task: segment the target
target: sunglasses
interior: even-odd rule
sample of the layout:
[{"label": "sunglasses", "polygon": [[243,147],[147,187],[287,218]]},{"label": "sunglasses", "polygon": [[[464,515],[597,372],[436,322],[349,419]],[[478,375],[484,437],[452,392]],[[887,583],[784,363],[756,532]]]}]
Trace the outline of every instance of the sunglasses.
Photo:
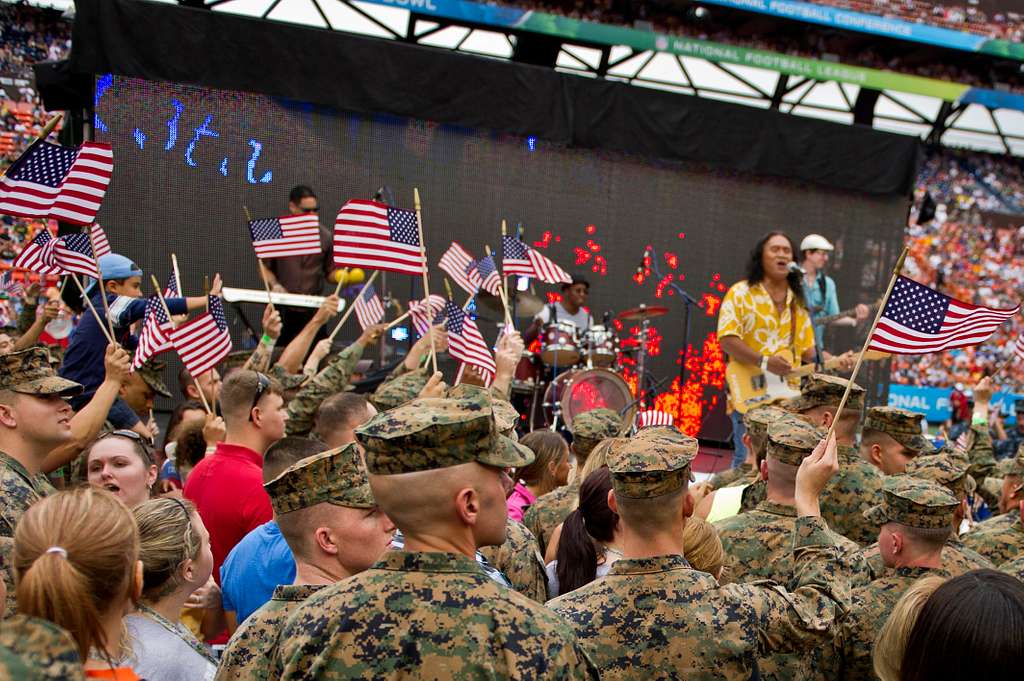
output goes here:
[{"label": "sunglasses", "polygon": [[100,436],[99,441],[111,437],[121,437],[132,440],[139,444],[144,454],[148,459],[151,464],[153,460],[153,446],[151,442],[138,433],[132,430],[121,429],[108,432]]},{"label": "sunglasses", "polygon": [[309,214],[312,213],[318,213],[320,209],[319,209],[318,205],[317,207],[305,208],[300,208],[301,212]]},{"label": "sunglasses", "polygon": [[256,390],[249,412],[249,421],[252,422],[254,420],[252,411],[257,405],[261,398],[270,386],[270,379],[260,372],[257,372],[258,382]]}]

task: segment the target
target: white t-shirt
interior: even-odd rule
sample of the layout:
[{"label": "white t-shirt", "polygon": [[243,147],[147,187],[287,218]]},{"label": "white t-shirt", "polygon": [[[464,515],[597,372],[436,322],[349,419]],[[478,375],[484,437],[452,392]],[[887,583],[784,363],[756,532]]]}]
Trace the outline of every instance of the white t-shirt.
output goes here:
[{"label": "white t-shirt", "polygon": [[[555,302],[554,306],[556,310],[556,320],[560,322],[568,322],[574,324],[577,328],[578,332],[582,332],[590,328],[593,323],[592,318],[588,311],[583,308],[579,309],[576,314],[570,314],[562,304],[561,302]],[[535,317],[545,324],[551,322],[551,305],[545,305]]]}]

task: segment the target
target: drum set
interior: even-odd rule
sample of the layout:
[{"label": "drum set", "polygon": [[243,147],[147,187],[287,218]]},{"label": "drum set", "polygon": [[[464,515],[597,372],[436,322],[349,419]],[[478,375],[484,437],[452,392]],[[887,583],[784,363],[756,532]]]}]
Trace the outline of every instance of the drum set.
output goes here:
[{"label": "drum set", "polygon": [[512,402],[521,412],[529,415],[530,430],[571,428],[573,420],[577,415],[595,408],[608,408],[622,415],[624,422],[631,423],[636,412],[638,403],[623,375],[622,362],[624,357],[636,352],[638,374],[642,376],[646,357],[646,343],[649,320],[667,313],[669,308],[643,305],[618,313],[616,319],[642,323],[636,347],[622,348],[617,333],[608,325],[593,325],[581,332],[574,324],[564,321],[555,321],[544,326],[539,336],[540,352],[525,351],[517,366],[512,386]]}]

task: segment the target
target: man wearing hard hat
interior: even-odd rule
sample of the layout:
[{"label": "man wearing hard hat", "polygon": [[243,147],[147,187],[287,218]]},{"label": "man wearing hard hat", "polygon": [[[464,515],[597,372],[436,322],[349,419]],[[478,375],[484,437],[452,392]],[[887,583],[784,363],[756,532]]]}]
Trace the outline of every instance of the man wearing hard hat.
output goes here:
[{"label": "man wearing hard hat", "polygon": [[[836,285],[833,279],[824,273],[830,254],[834,249],[833,245],[823,236],[816,234],[810,234],[803,239],[800,246],[800,264],[804,271],[804,287],[806,303],[811,315],[815,335],[816,345],[820,350],[823,346],[824,324],[817,322],[820,318],[839,314],[840,310],[837,297]],[[869,309],[865,304],[858,304],[853,310],[853,315],[840,317],[828,323],[838,326],[854,326],[868,317]]]}]

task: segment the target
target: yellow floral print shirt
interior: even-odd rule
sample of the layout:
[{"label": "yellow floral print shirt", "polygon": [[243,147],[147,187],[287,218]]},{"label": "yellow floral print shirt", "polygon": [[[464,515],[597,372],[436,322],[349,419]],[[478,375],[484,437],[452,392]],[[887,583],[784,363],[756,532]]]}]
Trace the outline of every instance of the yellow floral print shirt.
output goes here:
[{"label": "yellow floral print shirt", "polygon": [[[794,294],[788,289],[785,309],[779,314],[763,284],[750,285],[744,280],[733,285],[726,294],[719,311],[717,334],[719,339],[728,336],[737,336],[753,350],[768,357],[791,347],[790,336],[791,329],[790,314]],[[796,365],[805,351],[814,347],[814,336],[812,324],[805,307],[796,304],[795,345]]]}]

